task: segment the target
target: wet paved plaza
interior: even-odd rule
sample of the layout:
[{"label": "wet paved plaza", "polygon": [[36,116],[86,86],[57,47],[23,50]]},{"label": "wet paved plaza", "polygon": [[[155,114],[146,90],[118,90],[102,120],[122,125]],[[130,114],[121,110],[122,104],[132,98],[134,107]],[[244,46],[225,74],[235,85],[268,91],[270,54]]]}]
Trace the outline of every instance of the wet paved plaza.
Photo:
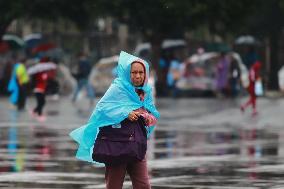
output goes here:
[{"label": "wet paved plaza", "polygon": [[[230,100],[202,99],[195,99],[158,99],[157,104],[161,117],[155,133],[149,141],[147,155],[152,188],[157,189],[176,189],[180,188],[197,189],[242,189],[279,189],[284,188],[284,121],[283,115],[284,109],[284,99],[260,99],[258,106],[262,109],[257,117],[251,117],[249,110],[244,114],[239,113],[238,102]],[[90,113],[87,102],[83,101],[74,106],[65,98],[58,101],[49,101],[46,108],[47,120],[43,122],[39,122],[30,117],[28,112],[18,112],[10,108],[6,98],[1,98],[0,103],[0,188],[13,189],[27,188],[36,189],[58,188],[63,189],[95,189],[104,188],[104,168],[76,160],[74,156],[76,145],[69,137],[68,133],[86,122]],[[124,184],[124,188],[132,188],[128,176]],[[33,106],[34,99],[28,99],[28,110]]]}]

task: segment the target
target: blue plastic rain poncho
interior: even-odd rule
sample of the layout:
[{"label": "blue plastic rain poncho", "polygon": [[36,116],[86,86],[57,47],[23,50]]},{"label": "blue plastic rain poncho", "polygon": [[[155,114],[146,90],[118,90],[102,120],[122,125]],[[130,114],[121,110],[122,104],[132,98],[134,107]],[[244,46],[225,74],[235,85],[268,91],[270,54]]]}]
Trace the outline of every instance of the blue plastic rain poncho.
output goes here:
[{"label": "blue plastic rain poncho", "polygon": [[[150,112],[157,118],[159,118],[159,113],[156,109],[153,103],[152,88],[147,82],[149,77],[149,66],[147,62],[139,58],[122,51],[120,54],[117,69],[117,73],[118,77],[114,81],[104,95],[97,104],[87,124],[71,132],[70,135],[79,145],[76,156],[78,159],[90,162],[97,163],[92,160],[92,149],[100,127],[108,126],[119,123],[129,116],[127,115],[132,111],[142,107],[146,108]],[[131,83],[130,75],[131,65],[134,61],[138,61],[144,64],[146,72],[146,77],[143,86],[139,89],[143,89],[145,93],[144,101],[140,101],[139,97],[135,91],[135,87]],[[156,126],[150,126],[146,127],[148,136],[149,137],[155,127]]]},{"label": "blue plastic rain poncho", "polygon": [[9,82],[8,87],[8,91],[11,92],[10,98],[9,99],[12,104],[17,104],[19,96],[19,86],[17,80],[17,76],[16,72],[18,68],[21,65],[18,63],[14,65],[13,70],[10,81]]}]

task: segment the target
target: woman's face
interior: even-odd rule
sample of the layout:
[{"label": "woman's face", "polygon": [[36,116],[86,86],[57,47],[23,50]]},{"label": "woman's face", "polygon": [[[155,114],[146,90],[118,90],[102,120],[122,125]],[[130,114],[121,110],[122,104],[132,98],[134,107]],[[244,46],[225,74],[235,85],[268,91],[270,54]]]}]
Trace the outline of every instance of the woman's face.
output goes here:
[{"label": "woman's face", "polygon": [[130,70],[131,80],[132,84],[136,87],[143,85],[145,78],[145,72],[144,67],[141,63],[135,62],[131,65],[131,72]]}]

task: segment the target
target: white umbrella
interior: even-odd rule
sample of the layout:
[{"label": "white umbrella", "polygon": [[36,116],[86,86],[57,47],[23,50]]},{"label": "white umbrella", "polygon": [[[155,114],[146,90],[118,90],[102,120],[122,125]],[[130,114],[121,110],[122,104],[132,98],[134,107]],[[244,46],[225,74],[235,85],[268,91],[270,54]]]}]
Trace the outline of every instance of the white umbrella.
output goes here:
[{"label": "white umbrella", "polygon": [[24,45],[25,44],[23,40],[19,37],[15,35],[9,34],[5,34],[4,36],[3,34],[2,40],[6,42],[13,48],[22,48]]},{"label": "white umbrella", "polygon": [[32,33],[30,34],[29,34],[25,36],[24,35],[24,39],[23,37],[24,41],[27,41],[36,39],[37,40],[42,38],[42,34],[38,33]]},{"label": "white umbrella", "polygon": [[185,41],[180,39],[181,40],[176,39],[178,40],[172,39],[167,39],[163,41],[162,46],[163,49],[171,48],[176,47],[182,47],[186,46],[186,42]]},{"label": "white umbrella", "polygon": [[250,44],[254,44],[256,43],[256,39],[252,36],[248,35],[246,35],[238,37],[235,41],[235,44],[241,45],[245,45],[245,44],[249,45]]},{"label": "white umbrella", "polygon": [[117,55],[113,56],[100,59],[97,64],[112,64],[114,62],[118,62],[119,56]]},{"label": "white umbrella", "polygon": [[27,69],[28,74],[31,75],[42,72],[47,71],[53,70],[56,69],[57,65],[55,63],[51,62],[48,62],[44,63],[39,63]]},{"label": "white umbrella", "polygon": [[207,52],[209,53],[195,54],[190,57],[189,57],[188,61],[192,63],[203,62],[207,60],[218,56],[219,54],[215,52]]},{"label": "white umbrella", "polygon": [[[185,47],[186,45],[186,44],[185,40],[179,39],[166,39],[162,42],[161,47],[163,49],[174,48],[181,47]],[[150,43],[148,42],[144,43],[142,43],[138,45],[137,46],[135,49],[134,54],[138,55],[139,56],[141,52],[145,50],[150,51],[151,49],[152,48]]]},{"label": "white umbrella", "polygon": [[144,43],[137,45],[137,47],[135,48],[134,55],[135,53],[138,57],[142,51],[147,50],[147,51],[151,50],[151,44],[149,43]]}]

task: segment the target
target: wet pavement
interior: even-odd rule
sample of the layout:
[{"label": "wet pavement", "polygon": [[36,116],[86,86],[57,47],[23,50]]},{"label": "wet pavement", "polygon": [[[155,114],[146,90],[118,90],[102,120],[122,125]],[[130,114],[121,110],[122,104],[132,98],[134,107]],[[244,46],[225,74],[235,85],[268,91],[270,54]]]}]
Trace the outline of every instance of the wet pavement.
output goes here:
[{"label": "wet pavement", "polygon": [[[260,114],[252,118],[249,110],[243,114],[238,109],[239,101],[211,99],[195,99],[157,99],[157,105],[161,114],[161,118],[153,136],[149,141],[147,155],[152,188],[157,189],[174,189],[178,188],[199,189],[242,189],[277,189],[284,188],[284,120],[283,116],[284,108],[284,99],[271,99],[263,98],[259,99]],[[46,109],[47,121],[39,122],[31,117],[27,111],[19,112],[10,108],[6,98],[0,98],[0,188],[13,189],[27,188],[36,189],[46,189],[50,188],[65,189],[95,189],[104,188],[104,168],[76,160],[74,156],[76,145],[67,135],[70,131],[85,123],[88,118],[90,111],[87,101],[80,101],[75,106],[71,104],[68,98],[62,98],[58,101],[49,100]],[[124,188],[132,188],[128,176],[124,184]],[[34,104],[34,99],[28,99],[28,111]]]}]

